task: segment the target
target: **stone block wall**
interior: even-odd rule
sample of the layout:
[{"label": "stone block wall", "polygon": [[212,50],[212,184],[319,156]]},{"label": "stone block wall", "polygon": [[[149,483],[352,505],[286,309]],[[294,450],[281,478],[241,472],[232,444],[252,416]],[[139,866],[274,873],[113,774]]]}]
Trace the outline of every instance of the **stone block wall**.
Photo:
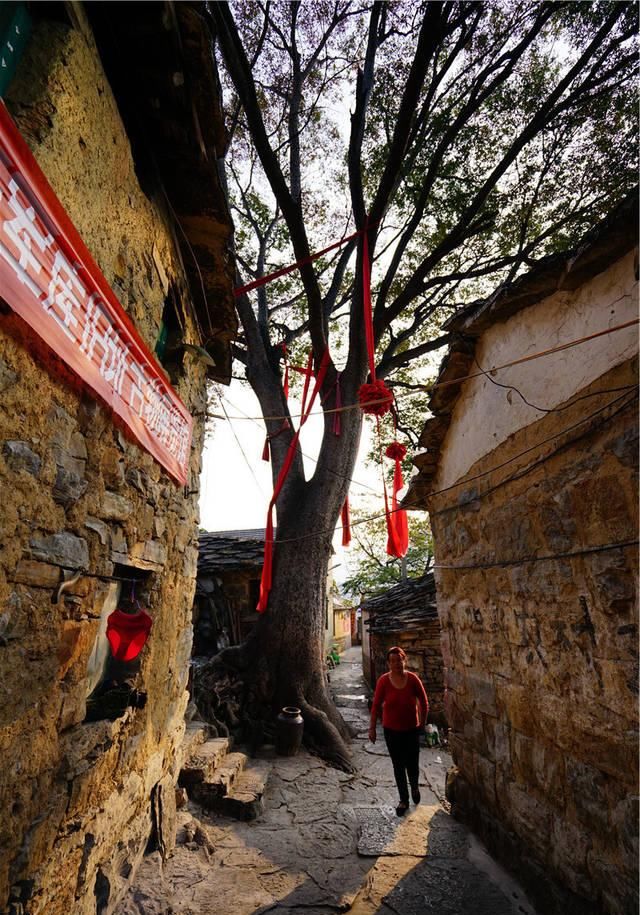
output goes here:
[{"label": "stone block wall", "polygon": [[395,633],[371,634],[371,650],[376,678],[388,670],[386,657],[389,649],[394,646],[400,647],[407,653],[407,668],[418,675],[424,684],[429,701],[429,712],[428,721],[442,727],[446,727],[446,716],[444,706],[444,678],[442,654],[440,646],[440,624],[438,619],[426,621],[421,629]]},{"label": "stone block wall", "polygon": [[438,598],[446,679],[446,704],[454,763],[448,786],[454,812],[469,821],[496,853],[519,871],[542,912],[569,915],[629,915],[638,909],[638,679],[637,548],[638,528],[636,359],[612,370],[579,393],[581,399],[518,432],[468,470],[473,480],[431,497],[429,507],[435,539]]},{"label": "stone block wall", "polygon": [[[175,387],[195,419],[188,487],[180,487],[131,439],[110,412],[16,316],[4,309],[0,326],[0,484],[2,492],[0,580],[0,912],[15,915],[92,915],[111,912],[151,837],[165,851],[171,848],[174,790],[183,725],[191,639],[191,608],[197,560],[197,497],[206,400],[204,369],[185,355],[184,370]],[[169,282],[182,307],[187,331],[196,339],[181,262],[160,198],[151,200],[141,191],[129,143],[88,29],[73,29],[61,23],[39,21],[5,101],[41,167],[115,293],[152,351],[155,345]],[[146,708],[128,710],[120,719],[83,723],[91,683],[90,660],[104,631],[105,609],[113,608],[118,584],[107,577],[131,567],[148,575],[141,596],[154,621],[136,684],[148,694]],[[86,569],[104,579],[83,575],[56,601],[63,566]]]}]

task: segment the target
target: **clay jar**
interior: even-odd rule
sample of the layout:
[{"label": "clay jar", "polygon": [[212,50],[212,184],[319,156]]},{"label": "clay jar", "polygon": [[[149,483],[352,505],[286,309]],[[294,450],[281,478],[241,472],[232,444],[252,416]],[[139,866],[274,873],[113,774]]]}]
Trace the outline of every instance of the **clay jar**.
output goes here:
[{"label": "clay jar", "polygon": [[296,755],[301,745],[304,726],[304,722],[298,707],[288,706],[283,708],[277,717],[276,722],[276,751],[279,756],[292,756]]}]

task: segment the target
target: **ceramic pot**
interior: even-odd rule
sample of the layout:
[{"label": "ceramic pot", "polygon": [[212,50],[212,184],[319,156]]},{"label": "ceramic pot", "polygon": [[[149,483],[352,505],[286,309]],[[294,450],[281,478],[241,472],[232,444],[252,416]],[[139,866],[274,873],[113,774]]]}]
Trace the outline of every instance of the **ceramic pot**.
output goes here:
[{"label": "ceramic pot", "polygon": [[292,756],[296,755],[301,745],[304,726],[304,722],[299,708],[291,706],[283,708],[277,717],[276,722],[276,751],[278,755],[285,756]]}]

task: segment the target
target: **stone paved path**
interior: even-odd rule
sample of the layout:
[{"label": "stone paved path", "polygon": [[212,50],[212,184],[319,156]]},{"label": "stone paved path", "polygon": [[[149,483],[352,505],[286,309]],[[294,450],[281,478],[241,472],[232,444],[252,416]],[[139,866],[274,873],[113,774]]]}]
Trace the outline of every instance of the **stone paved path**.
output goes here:
[{"label": "stone paved path", "polygon": [[368,742],[367,692],[361,675],[360,648],[352,648],[343,657],[342,664],[331,673],[331,686],[338,705],[357,732],[352,748],[357,774],[347,776],[304,752],[293,758],[274,757],[263,816],[249,824],[209,815],[193,807],[180,813],[179,845],[163,867],[157,853],[144,859],[134,885],[116,915],[245,915],[305,913],[315,915],[347,911],[359,915],[536,915],[520,888],[498,866],[468,830],[449,815],[444,797],[444,777],[451,760],[441,749],[421,749],[421,803],[400,820],[395,815],[396,794],[391,766],[381,734],[375,746]]}]

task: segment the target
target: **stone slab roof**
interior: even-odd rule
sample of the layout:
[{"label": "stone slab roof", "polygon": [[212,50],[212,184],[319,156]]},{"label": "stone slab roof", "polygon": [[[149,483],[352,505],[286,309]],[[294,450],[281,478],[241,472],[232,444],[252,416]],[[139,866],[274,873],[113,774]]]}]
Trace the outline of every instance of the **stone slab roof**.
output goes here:
[{"label": "stone slab roof", "polygon": [[401,632],[420,629],[428,622],[438,619],[436,603],[436,586],[433,572],[429,572],[419,578],[410,579],[395,586],[384,593],[363,603],[362,609],[369,612],[369,618],[366,623],[371,633]]},{"label": "stone slab roof", "polygon": [[432,417],[427,420],[418,443],[425,451],[415,457],[413,463],[417,468],[402,503],[405,508],[424,509],[438,465],[440,449],[448,429],[454,407],[468,374],[472,372],[476,341],[486,329],[559,291],[575,289],[606,269],[638,245],[638,188],[636,188],[602,221],[587,234],[575,248],[542,259],[535,269],[506,285],[501,286],[489,297],[472,303],[452,316],[444,325],[445,329],[458,335],[443,359],[428,405]]},{"label": "stone slab roof", "polygon": [[[202,533],[199,538],[198,578],[222,572],[243,570],[261,572],[264,553],[264,531],[257,530],[253,531],[246,531],[227,531]],[[247,536],[253,534],[257,536]]]}]

